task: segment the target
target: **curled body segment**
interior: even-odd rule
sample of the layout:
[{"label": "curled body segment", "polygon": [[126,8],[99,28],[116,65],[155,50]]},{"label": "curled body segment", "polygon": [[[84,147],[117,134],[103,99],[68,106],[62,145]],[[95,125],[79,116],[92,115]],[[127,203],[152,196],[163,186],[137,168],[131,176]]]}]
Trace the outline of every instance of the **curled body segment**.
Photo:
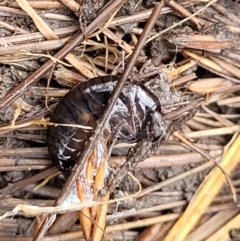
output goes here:
[{"label": "curled body segment", "polygon": [[[147,137],[150,126],[151,127],[153,114],[160,113],[160,104],[158,99],[149,89],[139,82],[127,82],[122,91],[111,113],[107,127],[111,134],[110,143],[116,136],[119,141],[129,143],[136,142]],[[51,118],[51,122],[62,124],[75,124],[89,126],[94,129],[97,125],[97,121],[104,111],[112,92],[120,77],[114,76],[105,76],[91,79],[87,82],[78,85],[67,93],[58,104],[53,113]],[[75,164],[85,145],[86,140],[91,136],[92,131],[75,127],[69,127],[60,126],[49,126],[47,133],[47,143],[50,155],[56,166],[65,171],[70,171]]]}]

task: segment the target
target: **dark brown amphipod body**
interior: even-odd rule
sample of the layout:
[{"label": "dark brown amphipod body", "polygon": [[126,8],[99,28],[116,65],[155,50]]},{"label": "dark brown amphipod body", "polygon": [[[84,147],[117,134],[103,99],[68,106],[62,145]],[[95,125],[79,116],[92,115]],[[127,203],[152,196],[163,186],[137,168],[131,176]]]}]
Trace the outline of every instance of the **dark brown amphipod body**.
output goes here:
[{"label": "dark brown amphipod body", "polygon": [[[122,142],[135,142],[147,136],[149,127],[151,124],[153,114],[160,113],[160,104],[156,96],[142,84],[138,82],[132,82],[125,85],[122,92],[119,97],[116,104],[111,113],[107,128],[111,131],[112,140],[117,134],[117,138]],[[106,76],[94,78],[85,83],[80,84],[70,91],[59,103],[55,109],[51,118],[51,122],[67,124],[75,124],[87,126],[96,127],[97,121],[103,112],[111,94],[119,78],[116,76]],[[69,171],[75,164],[77,159],[84,147],[86,141],[91,135],[92,131],[75,127],[53,126],[48,126],[47,143],[50,154],[56,166],[65,171]]]}]

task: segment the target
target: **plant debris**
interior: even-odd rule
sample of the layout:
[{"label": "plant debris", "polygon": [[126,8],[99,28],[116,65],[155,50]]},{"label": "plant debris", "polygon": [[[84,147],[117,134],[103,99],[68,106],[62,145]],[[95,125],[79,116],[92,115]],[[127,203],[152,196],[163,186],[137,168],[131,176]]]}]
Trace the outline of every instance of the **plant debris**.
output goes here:
[{"label": "plant debris", "polygon": [[[125,77],[147,84],[163,73],[176,96],[166,96],[166,102],[171,110],[178,108],[174,103],[168,103],[180,93],[184,96],[197,96],[205,99],[196,115],[171,136],[167,142],[157,150],[156,154],[142,162],[131,173],[141,184],[141,189],[133,178],[127,175],[120,184],[118,192],[112,194],[110,201],[100,200],[104,203],[109,202],[105,230],[102,230],[104,239],[121,240],[160,240],[167,241],[178,240],[212,240],[235,240],[239,238],[240,220],[238,203],[239,167],[239,107],[240,80],[239,35],[239,12],[240,6],[238,1],[215,0],[203,1],[166,0],[154,26],[136,57],[136,62],[131,59],[141,35],[157,1],[139,1],[135,0],[123,1],[95,1],[83,0],[37,1],[17,0],[15,1],[1,1],[0,6],[0,196],[0,237],[4,240],[39,240],[40,236],[36,235],[45,219],[44,213],[65,197],[58,194],[65,192],[66,177],[53,166],[46,147],[46,128],[49,124],[49,117],[59,101],[71,88],[92,78],[110,75],[120,75],[129,68],[129,72]],[[49,224],[50,228],[44,231],[42,240],[72,240],[83,237],[76,210],[88,207],[84,202],[79,206],[55,206],[56,220]],[[135,144],[120,143],[113,147],[110,163],[115,166],[125,163],[127,151]],[[28,207],[39,213],[25,212]],[[168,87],[160,82],[161,90]],[[214,162],[218,162],[221,167],[217,166]]]}]

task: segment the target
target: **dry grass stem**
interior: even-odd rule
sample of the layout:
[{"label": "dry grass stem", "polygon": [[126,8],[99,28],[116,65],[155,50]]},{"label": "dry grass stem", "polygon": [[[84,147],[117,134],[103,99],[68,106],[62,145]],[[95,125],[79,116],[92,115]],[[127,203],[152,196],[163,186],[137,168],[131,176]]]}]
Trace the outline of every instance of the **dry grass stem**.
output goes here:
[{"label": "dry grass stem", "polygon": [[39,30],[46,38],[50,40],[54,40],[58,38],[57,36],[51,29],[42,19],[33,9],[30,5],[28,1],[24,0],[16,0],[17,4],[25,11],[28,13],[28,14],[32,19],[35,24]]},{"label": "dry grass stem", "polygon": [[[194,196],[185,211],[175,224],[169,233],[165,238],[164,241],[171,240],[176,240],[180,241],[185,239],[188,234],[194,227],[203,213],[204,213],[206,209],[210,204],[213,199],[217,194],[222,186],[225,180],[225,178],[223,174],[219,168],[215,167],[209,175],[207,179],[203,182],[198,191]],[[222,162],[220,164],[225,171],[229,175],[234,169],[240,160],[239,152],[237,151],[240,147],[240,135],[238,137],[223,158]],[[186,221],[187,220],[188,224],[186,227]]]},{"label": "dry grass stem", "polygon": [[80,7],[80,6],[76,1],[72,0],[59,0],[60,2],[68,8],[75,13],[79,13]]},{"label": "dry grass stem", "polygon": [[[42,2],[36,1],[30,1],[32,0],[28,1],[28,5],[32,7],[32,8],[43,9],[49,9],[58,8],[62,8],[65,6],[60,3],[56,1],[40,1]],[[16,0],[17,4],[13,2],[8,5],[15,8],[20,6],[22,9],[22,5],[18,4],[21,2],[21,4],[24,4],[22,0],[22,3],[21,1],[17,1]]]}]

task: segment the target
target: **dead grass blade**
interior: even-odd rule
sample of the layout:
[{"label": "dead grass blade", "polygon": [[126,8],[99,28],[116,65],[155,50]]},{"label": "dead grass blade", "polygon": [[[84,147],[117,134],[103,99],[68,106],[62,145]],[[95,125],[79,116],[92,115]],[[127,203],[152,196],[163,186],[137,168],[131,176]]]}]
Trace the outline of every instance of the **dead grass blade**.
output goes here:
[{"label": "dead grass blade", "polygon": [[[181,241],[185,239],[185,238],[194,227],[198,221],[219,191],[225,181],[225,177],[219,168],[215,167],[211,172],[195,194],[185,211],[178,220],[163,241]],[[238,137],[223,158],[220,164],[227,174],[229,175],[234,169],[240,161],[240,155],[239,151],[240,145],[240,135]],[[188,223],[188,225],[185,224]]]},{"label": "dead grass blade", "polygon": [[57,36],[51,29],[35,11],[31,6],[28,1],[24,0],[16,0],[17,4],[25,11],[27,12],[29,16],[30,16],[37,27],[42,34],[49,40],[55,40],[59,38]]}]

